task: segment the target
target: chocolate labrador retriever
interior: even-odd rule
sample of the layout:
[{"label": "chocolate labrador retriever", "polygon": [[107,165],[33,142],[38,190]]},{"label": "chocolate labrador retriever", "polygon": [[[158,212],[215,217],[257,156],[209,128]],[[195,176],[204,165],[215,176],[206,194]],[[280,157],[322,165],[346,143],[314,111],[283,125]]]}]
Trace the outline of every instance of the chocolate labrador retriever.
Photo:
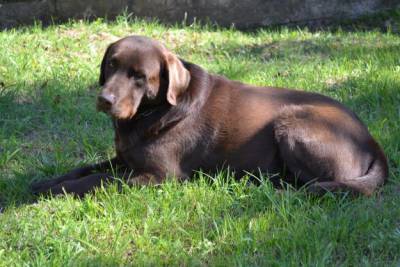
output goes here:
[{"label": "chocolate labrador retriever", "polygon": [[294,177],[303,184],[307,184],[310,191],[318,193],[342,190],[369,195],[386,181],[388,174],[387,160],[382,150],[356,115],[337,101],[319,94],[278,88],[251,86],[216,75],[210,74],[200,67],[180,59],[155,40],[140,36],[129,36],[111,44],[107,49],[101,65],[99,84],[103,87],[97,102],[98,109],[109,114],[113,121],[115,136],[116,158],[106,162],[76,169],[58,178],[33,184],[34,193],[51,192],[56,195],[64,192],[82,195],[105,182],[113,180],[115,176],[122,178],[129,184],[158,184],[169,178],[186,180],[197,170],[209,172],[228,166],[239,176],[247,172],[253,172],[269,174],[281,173],[288,181]]}]

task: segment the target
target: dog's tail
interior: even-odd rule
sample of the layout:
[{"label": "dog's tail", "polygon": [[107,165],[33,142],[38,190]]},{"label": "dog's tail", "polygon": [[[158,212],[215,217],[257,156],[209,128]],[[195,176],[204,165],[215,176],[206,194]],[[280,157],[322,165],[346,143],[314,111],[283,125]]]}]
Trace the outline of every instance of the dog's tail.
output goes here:
[{"label": "dog's tail", "polygon": [[319,194],[324,194],[329,191],[350,191],[356,194],[362,194],[367,196],[371,196],[376,189],[381,186],[387,181],[389,174],[387,159],[382,150],[376,142],[372,140],[374,146],[373,149],[374,153],[371,161],[367,170],[364,175],[354,178],[341,179],[340,181],[334,181],[316,182],[311,184],[308,188],[310,192]]},{"label": "dog's tail", "polygon": [[377,148],[375,157],[372,161],[365,175],[355,178],[347,179],[344,181],[340,181],[354,190],[363,194],[369,196],[379,187],[383,185],[387,181],[389,174],[388,163],[385,155],[382,150],[376,142],[374,142]]}]

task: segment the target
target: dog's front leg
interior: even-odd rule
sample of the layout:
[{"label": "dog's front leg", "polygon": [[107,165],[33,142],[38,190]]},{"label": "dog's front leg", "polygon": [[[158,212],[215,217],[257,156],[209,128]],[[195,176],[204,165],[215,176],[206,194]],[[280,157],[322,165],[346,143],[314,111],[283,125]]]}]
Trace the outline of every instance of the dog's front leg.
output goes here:
[{"label": "dog's front leg", "polygon": [[106,173],[99,173],[93,174],[80,178],[81,179],[66,180],[54,185],[50,188],[47,191],[54,195],[58,195],[66,193],[71,194],[75,196],[81,197],[99,187],[102,185],[106,185],[111,182],[115,181],[120,182],[121,180],[125,180],[129,186],[140,185],[154,185],[161,184],[164,179],[159,176],[152,174],[144,174],[132,176],[131,173],[126,172],[117,178],[111,175]]},{"label": "dog's front leg", "polygon": [[64,193],[68,193],[76,196],[81,197],[88,193],[92,191],[96,188],[101,186],[103,184],[105,185],[115,179],[112,175],[105,173],[96,173],[80,178],[81,179],[68,180],[64,181],[53,186],[48,189],[47,192],[51,192],[51,194],[55,195],[59,195]]},{"label": "dog's front leg", "polygon": [[90,175],[94,173],[94,172],[107,173],[111,171],[116,171],[120,168],[125,166],[118,158],[113,158],[113,159],[96,164],[90,165],[75,169],[71,171],[66,174],[53,179],[38,182],[31,184],[31,189],[34,194],[39,194],[48,192],[51,188],[57,185],[67,181],[71,181],[79,179]]}]

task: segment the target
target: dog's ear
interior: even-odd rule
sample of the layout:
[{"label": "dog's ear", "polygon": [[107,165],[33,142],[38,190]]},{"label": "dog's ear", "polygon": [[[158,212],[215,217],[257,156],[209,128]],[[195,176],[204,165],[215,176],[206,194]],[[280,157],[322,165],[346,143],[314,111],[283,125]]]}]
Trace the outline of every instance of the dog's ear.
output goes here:
[{"label": "dog's ear", "polygon": [[179,60],[177,56],[166,50],[164,54],[165,61],[165,65],[168,75],[167,101],[174,106],[177,104],[179,96],[186,91],[189,85],[190,79],[190,74],[188,70],[184,67],[183,63]]},{"label": "dog's ear", "polygon": [[100,72],[99,81],[99,85],[102,86],[105,84],[106,80],[105,74],[105,70],[107,58],[113,44],[110,44],[107,48],[101,63]]}]

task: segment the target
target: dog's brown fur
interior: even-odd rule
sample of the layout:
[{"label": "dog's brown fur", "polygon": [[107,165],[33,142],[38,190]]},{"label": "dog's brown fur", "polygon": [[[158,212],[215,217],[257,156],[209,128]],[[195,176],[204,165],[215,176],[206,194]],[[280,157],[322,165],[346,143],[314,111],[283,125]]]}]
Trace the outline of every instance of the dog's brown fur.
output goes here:
[{"label": "dog's brown fur", "polygon": [[219,168],[228,166],[239,175],[245,172],[277,173],[286,170],[284,179],[297,178],[301,184],[309,184],[309,189],[314,192],[345,190],[370,195],[388,178],[388,169],[386,157],[367,129],[354,113],[338,102],[322,95],[294,90],[251,86],[208,73],[200,67],[179,59],[158,42],[142,36],[131,36],[120,40],[108,47],[101,65],[100,84],[103,88],[98,100],[98,109],[107,113],[112,117],[115,133],[116,158],[108,162],[77,169],[59,178],[34,184],[33,189],[36,193],[51,192],[57,194],[65,191],[81,196],[103,182],[113,179],[111,169],[116,169],[131,184],[159,184],[169,177],[175,177],[180,180],[188,179],[197,170],[212,172]]}]

